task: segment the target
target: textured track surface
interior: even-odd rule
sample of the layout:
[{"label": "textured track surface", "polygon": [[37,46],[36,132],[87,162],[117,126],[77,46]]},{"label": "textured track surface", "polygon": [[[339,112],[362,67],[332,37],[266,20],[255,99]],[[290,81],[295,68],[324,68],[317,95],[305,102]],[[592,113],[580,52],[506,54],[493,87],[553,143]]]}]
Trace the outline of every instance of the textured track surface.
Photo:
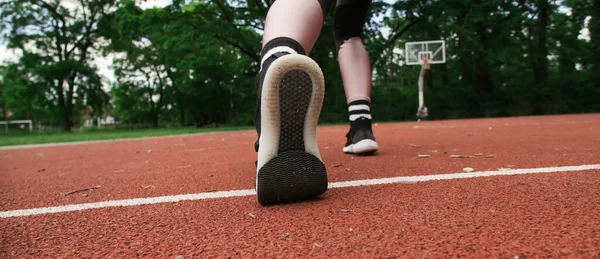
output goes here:
[{"label": "textured track surface", "polygon": [[[471,258],[557,257],[562,258],[599,258],[600,252],[600,170],[435,181],[413,184],[396,184],[328,190],[319,200],[262,207],[254,196],[92,210],[0,219],[0,258],[129,257],[173,258],[180,255],[190,258],[221,257],[351,257],[356,258],[391,257],[432,258],[461,256]],[[0,207],[1,211],[122,199],[254,188],[256,154],[252,146],[257,135],[253,131],[223,133],[0,151]],[[348,126],[330,126],[318,128],[318,141],[330,182],[389,177],[457,173],[467,166],[479,171],[503,168],[526,168],[594,164],[600,164],[600,114],[509,118],[472,120],[432,121],[421,123],[382,123],[373,126],[380,148],[376,156],[361,157],[341,153]],[[91,187],[100,188],[68,194],[72,191]],[[469,155],[471,158],[452,158],[451,155]],[[418,158],[418,154],[427,154],[430,158]]]}]

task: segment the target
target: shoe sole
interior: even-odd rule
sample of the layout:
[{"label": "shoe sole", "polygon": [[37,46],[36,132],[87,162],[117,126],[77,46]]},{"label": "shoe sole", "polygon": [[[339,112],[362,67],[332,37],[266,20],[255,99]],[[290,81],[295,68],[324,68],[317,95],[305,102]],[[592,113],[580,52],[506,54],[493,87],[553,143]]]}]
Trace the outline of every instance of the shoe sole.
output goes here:
[{"label": "shoe sole", "polygon": [[311,59],[302,55],[286,55],[275,60],[270,66],[264,78],[261,95],[261,134],[258,155],[256,183],[256,190],[259,203],[263,205],[285,202],[307,200],[322,194],[327,190],[328,181],[325,167],[321,159],[316,140],[316,128],[324,97],[324,80],[320,67]]},{"label": "shoe sole", "polygon": [[343,148],[343,152],[346,153],[352,153],[361,155],[371,154],[375,153],[378,149],[378,146],[376,142],[367,138],[356,143]]}]

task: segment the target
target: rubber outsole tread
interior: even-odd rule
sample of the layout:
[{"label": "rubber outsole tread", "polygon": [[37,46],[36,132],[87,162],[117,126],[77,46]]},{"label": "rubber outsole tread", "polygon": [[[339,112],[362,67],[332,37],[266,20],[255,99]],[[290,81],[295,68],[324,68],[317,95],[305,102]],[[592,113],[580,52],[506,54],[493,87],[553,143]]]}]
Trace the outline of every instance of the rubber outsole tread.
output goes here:
[{"label": "rubber outsole tread", "polygon": [[257,187],[260,191],[257,194],[258,201],[263,205],[312,199],[319,195],[323,194],[327,189],[327,179],[326,168],[320,159],[308,153],[302,151],[295,150],[282,153],[268,162],[260,169],[257,183]]},{"label": "rubber outsole tread", "polygon": [[305,150],[304,141],[304,125],[312,93],[312,82],[309,75],[300,70],[291,70],[283,76],[279,85],[280,115],[280,139],[278,153],[282,153],[291,150]]}]

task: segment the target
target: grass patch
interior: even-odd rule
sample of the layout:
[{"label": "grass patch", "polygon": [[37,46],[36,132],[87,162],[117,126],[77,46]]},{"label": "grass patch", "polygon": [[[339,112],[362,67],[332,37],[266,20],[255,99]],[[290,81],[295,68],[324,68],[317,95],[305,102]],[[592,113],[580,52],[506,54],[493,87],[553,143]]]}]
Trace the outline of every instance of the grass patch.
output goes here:
[{"label": "grass patch", "polygon": [[18,132],[0,133],[0,146],[24,145],[33,144],[56,143],[83,141],[116,139],[150,137],[159,136],[178,135],[213,132],[241,130],[248,130],[254,128],[250,126],[236,127],[225,126],[216,128],[197,128],[193,127],[185,128],[169,128],[147,129],[115,129],[75,130],[71,133],[53,132]]}]

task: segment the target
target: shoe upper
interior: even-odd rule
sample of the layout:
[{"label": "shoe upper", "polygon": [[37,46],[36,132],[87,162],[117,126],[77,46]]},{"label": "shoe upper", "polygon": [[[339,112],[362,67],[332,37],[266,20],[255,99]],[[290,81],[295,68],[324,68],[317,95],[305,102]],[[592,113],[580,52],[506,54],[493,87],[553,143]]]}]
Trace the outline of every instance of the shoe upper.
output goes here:
[{"label": "shoe upper", "polygon": [[350,129],[346,136],[347,140],[345,146],[347,146],[360,142],[361,140],[368,139],[375,141],[376,140],[372,131],[372,121],[364,117],[361,117],[353,121],[350,122]]}]

